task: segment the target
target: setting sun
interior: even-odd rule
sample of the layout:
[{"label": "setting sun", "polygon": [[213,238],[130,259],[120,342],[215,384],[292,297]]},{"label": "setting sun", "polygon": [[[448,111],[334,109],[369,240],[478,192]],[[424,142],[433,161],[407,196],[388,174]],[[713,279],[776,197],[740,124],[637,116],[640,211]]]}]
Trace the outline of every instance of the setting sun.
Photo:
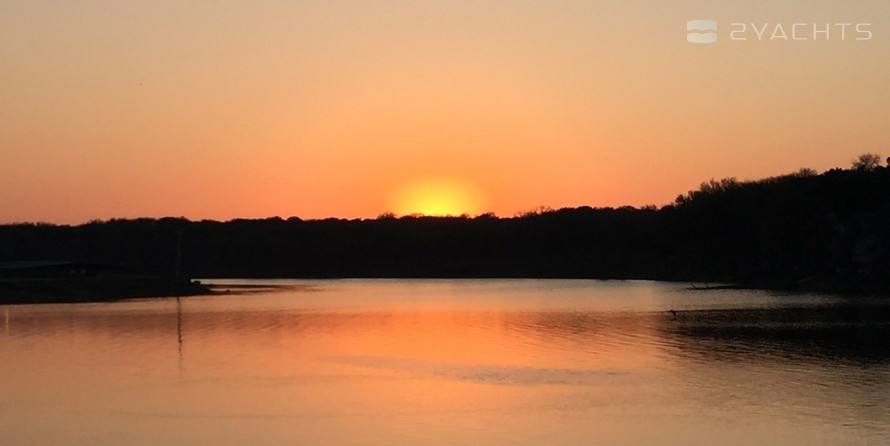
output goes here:
[{"label": "setting sun", "polygon": [[433,177],[417,179],[405,183],[394,193],[390,202],[395,212],[400,215],[420,214],[430,216],[460,215],[464,214],[475,215],[483,212],[484,201],[482,192],[470,182],[458,178]]}]

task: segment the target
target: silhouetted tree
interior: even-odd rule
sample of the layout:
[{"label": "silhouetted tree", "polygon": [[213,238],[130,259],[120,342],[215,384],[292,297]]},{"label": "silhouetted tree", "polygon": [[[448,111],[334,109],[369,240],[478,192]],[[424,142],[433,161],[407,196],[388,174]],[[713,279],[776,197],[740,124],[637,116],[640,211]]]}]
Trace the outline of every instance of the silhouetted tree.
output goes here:
[{"label": "silhouetted tree", "polygon": [[852,163],[853,168],[857,170],[871,171],[875,169],[880,166],[880,162],[881,158],[879,154],[867,153],[861,155],[855,160]]}]

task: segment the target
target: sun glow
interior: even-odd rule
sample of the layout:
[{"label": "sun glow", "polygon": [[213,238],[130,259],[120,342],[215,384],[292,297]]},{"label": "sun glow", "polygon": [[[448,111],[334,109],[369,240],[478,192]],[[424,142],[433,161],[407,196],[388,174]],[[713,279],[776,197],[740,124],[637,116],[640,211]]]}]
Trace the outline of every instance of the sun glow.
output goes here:
[{"label": "sun glow", "polygon": [[420,214],[428,216],[456,216],[464,214],[475,215],[483,212],[484,202],[483,195],[477,187],[465,180],[454,178],[436,177],[438,178],[424,178],[411,181],[404,184],[393,194],[391,205],[397,214],[402,215]]}]

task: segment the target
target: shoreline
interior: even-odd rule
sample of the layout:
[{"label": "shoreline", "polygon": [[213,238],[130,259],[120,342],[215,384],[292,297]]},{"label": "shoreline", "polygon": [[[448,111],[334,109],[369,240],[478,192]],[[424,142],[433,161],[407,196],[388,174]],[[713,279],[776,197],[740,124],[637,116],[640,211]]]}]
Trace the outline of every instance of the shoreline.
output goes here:
[{"label": "shoreline", "polygon": [[613,281],[647,280],[674,283],[682,286],[685,291],[695,292],[733,290],[755,290],[793,294],[829,294],[846,297],[868,296],[885,297],[883,293],[856,290],[833,286],[817,287],[802,287],[797,284],[753,284],[643,278],[543,277],[409,277],[402,276],[366,277],[240,277],[236,279],[217,277],[204,278],[207,283],[189,279],[176,280],[160,277],[137,276],[106,278],[97,277],[83,278],[60,278],[0,279],[0,305],[61,304],[111,302],[132,299],[169,298],[174,297],[259,294],[278,290],[301,287],[299,285],[257,284],[214,284],[213,279],[238,280],[263,280],[290,279],[294,280],[399,279],[434,280],[440,279],[463,280],[488,279],[571,280],[575,279]]},{"label": "shoreline", "polygon": [[109,302],[137,298],[165,298],[212,294],[213,290],[200,282],[187,279],[178,280],[165,277],[145,276],[127,276],[125,277],[80,277],[24,278],[0,278],[0,305],[25,305],[32,304]]}]

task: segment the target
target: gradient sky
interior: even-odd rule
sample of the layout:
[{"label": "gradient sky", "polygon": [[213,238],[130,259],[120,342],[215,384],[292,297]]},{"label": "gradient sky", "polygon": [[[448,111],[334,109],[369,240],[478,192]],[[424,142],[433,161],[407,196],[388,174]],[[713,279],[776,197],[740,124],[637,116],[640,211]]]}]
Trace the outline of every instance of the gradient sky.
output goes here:
[{"label": "gradient sky", "polygon": [[[310,1],[72,1],[4,0],[0,10],[0,222],[40,221],[77,224],[92,219],[175,216],[221,220],[275,216],[371,218],[385,212],[494,212],[505,217],[534,207],[661,205],[710,178],[755,179],[808,168],[846,167],[861,152],[890,155],[890,4],[885,0],[855,1],[782,0],[769,2],[618,0],[508,1],[332,0]],[[869,22],[875,37],[871,41],[735,42],[728,39],[729,22],[784,23]],[[686,20],[711,19],[720,21],[720,42],[708,46],[686,43]]]}]

